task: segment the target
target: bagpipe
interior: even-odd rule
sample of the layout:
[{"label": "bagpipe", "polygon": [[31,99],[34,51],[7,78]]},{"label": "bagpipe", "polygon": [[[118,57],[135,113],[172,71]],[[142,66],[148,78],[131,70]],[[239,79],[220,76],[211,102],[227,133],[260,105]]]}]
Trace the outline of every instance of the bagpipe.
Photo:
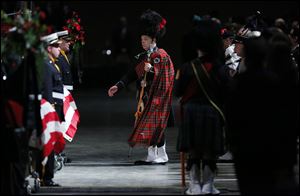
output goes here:
[{"label": "bagpipe", "polygon": [[[140,118],[145,107],[143,99],[144,93],[144,89],[146,86],[147,73],[146,71],[143,77],[143,81],[142,79],[143,84],[141,85],[141,89],[139,94],[139,98],[137,106],[137,112],[136,110],[134,117],[135,115],[135,124],[133,125],[136,125],[139,118]],[[139,59],[141,55],[145,55],[145,54],[147,55],[147,59],[144,63],[144,64],[146,63],[150,63],[150,55],[153,53],[150,51],[147,51],[140,53],[134,57],[137,59]]]}]

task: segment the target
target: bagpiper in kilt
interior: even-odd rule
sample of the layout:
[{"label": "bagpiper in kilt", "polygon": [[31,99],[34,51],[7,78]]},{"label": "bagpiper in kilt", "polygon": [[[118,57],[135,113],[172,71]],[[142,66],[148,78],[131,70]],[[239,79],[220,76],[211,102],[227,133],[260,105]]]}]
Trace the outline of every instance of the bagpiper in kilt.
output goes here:
[{"label": "bagpiper in kilt", "polygon": [[[173,64],[169,56],[164,49],[158,49],[150,55],[150,61],[154,67],[153,80],[151,81],[152,85],[147,89],[145,101],[145,108],[141,116],[135,125],[134,130],[130,137],[128,141],[130,146],[140,145],[144,145],[148,146],[156,144],[160,142],[163,133],[167,125],[168,119],[170,112],[171,108],[172,92],[174,80],[174,69]],[[143,76],[142,72],[138,72],[140,66],[144,66],[144,63],[139,63],[135,69],[139,79],[141,79]]]},{"label": "bagpiper in kilt", "polygon": [[[141,38],[141,45],[144,51],[136,56],[138,62],[126,75],[122,77],[120,81],[108,90],[108,95],[111,97],[134,80],[137,82],[138,96],[137,112],[135,114],[135,122],[133,131],[128,140],[129,145],[131,148],[137,145],[148,147],[148,154],[145,160],[140,160],[135,162],[136,165],[166,164],[168,161],[168,156],[166,152],[166,142],[164,132],[167,126],[170,118],[171,108],[172,92],[174,80],[174,68],[170,57],[165,50],[158,48],[156,44],[159,39],[165,34],[166,30],[165,31],[166,20],[156,12],[151,10],[147,10],[141,15],[139,23],[139,34]],[[169,123],[171,125],[172,120]]]}]

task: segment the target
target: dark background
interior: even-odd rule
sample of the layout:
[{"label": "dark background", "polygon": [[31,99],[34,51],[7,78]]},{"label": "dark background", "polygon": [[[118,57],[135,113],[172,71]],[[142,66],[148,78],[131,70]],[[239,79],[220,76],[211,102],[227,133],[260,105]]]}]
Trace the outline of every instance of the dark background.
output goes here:
[{"label": "dark background", "polygon": [[[56,31],[62,30],[67,12],[74,11],[79,12],[86,35],[86,44],[83,49],[83,69],[84,73],[82,86],[87,87],[102,87],[107,88],[116,82],[125,73],[127,68],[116,64],[115,59],[115,49],[113,43],[113,33],[117,27],[121,16],[125,16],[128,21],[128,28],[131,34],[132,38],[130,42],[131,51],[130,55],[131,59],[136,54],[142,51],[140,44],[140,39],[136,31],[138,18],[143,11],[149,8],[158,11],[167,21],[167,32],[164,38],[158,44],[158,46],[164,48],[170,55],[176,67],[182,63],[181,52],[181,44],[184,33],[190,29],[191,21],[193,14],[203,15],[208,14],[219,19],[224,23],[230,20],[244,25],[246,17],[253,15],[257,9],[262,13],[264,19],[269,25],[273,24],[275,19],[279,17],[283,18],[288,22],[299,18],[299,4],[295,1],[245,1],[241,2],[233,1],[58,1],[38,1],[40,2],[27,3],[29,7],[39,6],[47,12],[48,22],[54,26]],[[13,12],[18,10],[22,3],[17,2],[1,1],[1,8],[8,12]],[[105,52],[108,48],[112,51],[112,55],[106,55]]]}]

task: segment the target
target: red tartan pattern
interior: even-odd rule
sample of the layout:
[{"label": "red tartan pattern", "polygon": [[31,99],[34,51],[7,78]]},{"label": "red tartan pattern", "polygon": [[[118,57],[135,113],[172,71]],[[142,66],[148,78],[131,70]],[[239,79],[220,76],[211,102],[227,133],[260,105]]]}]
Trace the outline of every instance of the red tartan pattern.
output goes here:
[{"label": "red tartan pattern", "polygon": [[144,70],[145,64],[146,61],[143,61],[139,63],[135,68],[136,73],[138,77],[138,78],[142,78],[145,72]]},{"label": "red tartan pattern", "polygon": [[[154,67],[154,76],[152,84],[149,91],[149,99],[141,116],[138,120],[134,128],[133,132],[128,140],[129,145],[132,147],[136,145],[140,145],[149,146],[155,133],[158,133],[159,137],[157,142],[160,142],[161,136],[167,125],[168,120],[171,108],[172,94],[173,87],[174,83],[174,67],[172,61],[164,49],[160,49],[150,55],[151,60],[150,61]],[[161,60],[157,63],[154,63],[153,59],[158,58]]]}]

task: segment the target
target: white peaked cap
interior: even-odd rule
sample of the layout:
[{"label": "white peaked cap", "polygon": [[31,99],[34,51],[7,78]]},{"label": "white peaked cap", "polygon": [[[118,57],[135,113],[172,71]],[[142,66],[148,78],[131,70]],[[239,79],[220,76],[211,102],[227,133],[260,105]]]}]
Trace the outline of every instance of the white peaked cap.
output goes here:
[{"label": "white peaked cap", "polygon": [[68,31],[66,29],[65,31],[61,31],[57,32],[56,33],[58,37],[59,38],[63,36],[67,36],[68,35]]},{"label": "white peaked cap", "polygon": [[50,44],[58,43],[59,39],[58,41],[58,37],[56,33],[54,33],[41,37],[41,39],[39,40],[46,42],[47,45],[52,45]]}]

